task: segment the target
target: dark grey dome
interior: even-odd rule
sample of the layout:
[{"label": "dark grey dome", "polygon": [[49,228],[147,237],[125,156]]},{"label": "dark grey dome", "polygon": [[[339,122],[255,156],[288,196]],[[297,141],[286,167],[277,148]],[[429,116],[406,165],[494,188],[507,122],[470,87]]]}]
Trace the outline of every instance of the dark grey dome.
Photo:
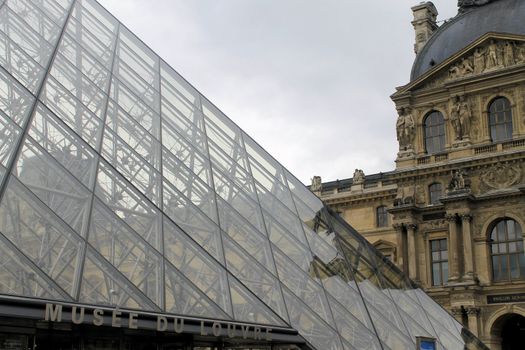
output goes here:
[{"label": "dark grey dome", "polygon": [[486,33],[493,32],[525,35],[525,0],[498,0],[480,7],[473,8],[463,13],[459,14],[448,22],[443,24],[432,36],[417,56],[412,68],[411,79],[413,81],[435,65],[439,64]]}]

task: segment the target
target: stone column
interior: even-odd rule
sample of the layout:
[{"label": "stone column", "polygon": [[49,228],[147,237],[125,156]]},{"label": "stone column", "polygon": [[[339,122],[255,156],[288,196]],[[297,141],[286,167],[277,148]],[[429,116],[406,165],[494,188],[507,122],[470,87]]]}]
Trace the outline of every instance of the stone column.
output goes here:
[{"label": "stone column", "polygon": [[474,280],[474,260],[473,247],[471,233],[471,225],[472,215],[468,214],[461,215],[462,225],[463,246],[464,268],[464,274],[463,276],[464,280]]},{"label": "stone column", "polygon": [[404,225],[402,224],[394,224],[393,226],[396,231],[396,241],[397,246],[396,257],[396,263],[399,268],[403,271],[406,272],[405,254],[405,250]]},{"label": "stone column", "polygon": [[468,327],[471,332],[477,337],[479,334],[479,324],[478,317],[480,312],[480,308],[474,307],[467,307],[466,311],[468,319]]},{"label": "stone column", "polygon": [[455,214],[447,214],[446,219],[449,223],[449,250],[450,248],[449,257],[449,281],[454,282],[459,280],[459,254],[458,250],[459,246],[457,231],[457,218]]},{"label": "stone column", "polygon": [[418,225],[412,224],[408,224],[407,226],[408,252],[408,264],[409,278],[415,281],[418,281],[417,261],[417,257],[415,237],[415,232]]}]

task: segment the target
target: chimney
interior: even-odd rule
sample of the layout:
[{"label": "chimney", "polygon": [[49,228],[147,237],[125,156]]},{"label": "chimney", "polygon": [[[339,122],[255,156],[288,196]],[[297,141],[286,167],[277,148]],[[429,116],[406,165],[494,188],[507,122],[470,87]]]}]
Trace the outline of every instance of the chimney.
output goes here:
[{"label": "chimney", "polygon": [[415,41],[414,50],[417,55],[421,49],[425,44],[433,33],[438,27],[436,21],[438,13],[437,9],[432,2],[428,1],[429,2],[423,2],[411,8],[413,12],[414,18],[412,22],[415,32]]}]

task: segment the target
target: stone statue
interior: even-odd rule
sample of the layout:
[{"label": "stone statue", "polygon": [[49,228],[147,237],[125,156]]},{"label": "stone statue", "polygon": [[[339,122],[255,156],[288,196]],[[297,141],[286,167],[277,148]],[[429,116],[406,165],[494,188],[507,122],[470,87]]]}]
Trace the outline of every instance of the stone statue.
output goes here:
[{"label": "stone statue", "polygon": [[503,62],[505,66],[506,67],[511,66],[515,64],[514,47],[514,43],[512,42],[506,41],[503,47]]},{"label": "stone statue", "polygon": [[474,73],[478,74],[483,72],[485,69],[485,59],[486,49],[483,49],[479,47],[474,51],[473,57],[474,55]]},{"label": "stone statue", "polygon": [[465,95],[455,96],[453,100],[454,105],[453,105],[450,118],[455,134],[455,140],[468,140],[470,136],[471,122],[472,115],[467,101]]},{"label": "stone statue", "polygon": [[463,190],[467,188],[468,188],[467,183],[465,179],[466,173],[462,170],[455,170],[457,171],[452,171],[452,178],[450,182],[448,187],[449,191],[454,191]]},{"label": "stone statue", "polygon": [[412,142],[415,135],[415,125],[414,120],[408,108],[401,108],[399,112],[399,116],[396,125],[397,137],[400,146],[400,150],[405,151],[412,148]]},{"label": "stone statue", "polygon": [[486,59],[485,66],[487,69],[496,67],[499,65],[498,56],[498,47],[495,41],[491,39],[490,43],[487,48],[487,55]]},{"label": "stone statue", "polygon": [[481,6],[485,5],[496,0],[458,0],[458,3],[459,11],[462,12],[466,9],[470,7]]},{"label": "stone statue", "polygon": [[474,72],[474,69],[471,63],[469,58],[462,58],[461,67],[461,75],[463,76]]},{"label": "stone statue", "polygon": [[363,170],[359,169],[355,169],[353,176],[353,185],[360,184],[364,183],[365,177]]},{"label": "stone statue", "polygon": [[311,180],[311,184],[310,188],[312,192],[318,192],[322,190],[322,184],[321,177],[319,176],[314,176]]}]

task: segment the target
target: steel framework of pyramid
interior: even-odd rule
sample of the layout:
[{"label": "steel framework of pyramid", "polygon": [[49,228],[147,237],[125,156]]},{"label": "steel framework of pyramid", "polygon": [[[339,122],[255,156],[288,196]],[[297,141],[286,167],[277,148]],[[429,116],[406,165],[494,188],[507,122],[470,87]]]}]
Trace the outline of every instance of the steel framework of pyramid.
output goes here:
[{"label": "steel framework of pyramid", "polygon": [[[100,306],[115,306],[123,310],[136,310],[297,330],[303,348],[325,350],[350,349],[414,349],[417,336],[437,339],[437,349],[463,349],[466,345],[484,348],[473,336],[370,246],[366,240],[325,207],[310,191],[94,0],[4,0],[0,7],[0,305],[11,298]],[[275,340],[257,348],[278,344]]]}]

